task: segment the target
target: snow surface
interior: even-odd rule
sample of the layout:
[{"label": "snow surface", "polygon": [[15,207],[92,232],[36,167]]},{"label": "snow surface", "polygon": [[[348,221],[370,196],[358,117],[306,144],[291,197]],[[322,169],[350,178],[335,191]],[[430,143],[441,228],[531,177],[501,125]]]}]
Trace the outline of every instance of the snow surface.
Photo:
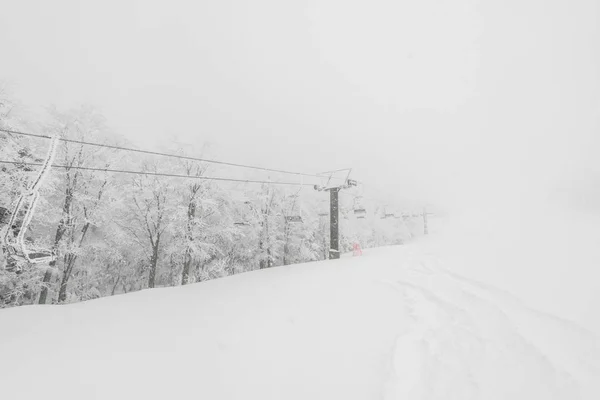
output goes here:
[{"label": "snow surface", "polygon": [[31,306],[0,310],[0,392],[5,399],[159,399],[182,398],[228,399],[363,399],[600,399],[600,343],[596,335],[568,321],[534,310],[502,290],[470,280],[449,270],[427,239],[409,245],[367,250],[361,257],[275,268],[184,287],[156,289],[64,306]]},{"label": "snow surface", "polygon": [[470,209],[463,215],[458,214],[436,221],[435,234],[427,241],[420,244],[429,248],[428,252],[433,253],[443,260],[446,267],[460,274],[507,290],[535,308],[572,321],[600,335],[600,247],[598,243],[600,236],[600,213],[585,212],[544,203],[529,204],[519,197],[517,205],[505,202],[502,208]]}]

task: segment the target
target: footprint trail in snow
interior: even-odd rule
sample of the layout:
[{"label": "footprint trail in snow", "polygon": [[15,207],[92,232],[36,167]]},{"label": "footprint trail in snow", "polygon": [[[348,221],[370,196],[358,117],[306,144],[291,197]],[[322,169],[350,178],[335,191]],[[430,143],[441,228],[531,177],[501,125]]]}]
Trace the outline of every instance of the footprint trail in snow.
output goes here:
[{"label": "footprint trail in snow", "polygon": [[[401,268],[399,280],[381,282],[398,292],[400,303],[411,320],[408,328],[397,335],[391,351],[389,378],[384,387],[384,399],[521,399],[594,399],[598,385],[593,378],[600,376],[600,352],[597,337],[567,321],[561,321],[526,307],[513,297],[499,290],[467,279],[444,269],[437,258],[425,255],[411,257]],[[578,334],[581,340],[564,342],[565,332]]]}]

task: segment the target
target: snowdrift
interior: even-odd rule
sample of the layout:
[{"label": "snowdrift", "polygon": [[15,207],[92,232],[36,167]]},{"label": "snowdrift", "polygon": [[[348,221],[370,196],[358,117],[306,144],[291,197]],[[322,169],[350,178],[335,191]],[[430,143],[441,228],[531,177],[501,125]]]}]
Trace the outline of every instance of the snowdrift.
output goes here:
[{"label": "snowdrift", "polygon": [[0,392],[5,399],[162,399],[179,398],[279,400],[286,399],[528,399],[600,399],[600,347],[596,336],[570,322],[530,309],[506,293],[452,273],[427,246],[409,245],[366,251],[362,257],[276,268],[184,287],[158,289],[64,306],[33,306],[0,310]]}]

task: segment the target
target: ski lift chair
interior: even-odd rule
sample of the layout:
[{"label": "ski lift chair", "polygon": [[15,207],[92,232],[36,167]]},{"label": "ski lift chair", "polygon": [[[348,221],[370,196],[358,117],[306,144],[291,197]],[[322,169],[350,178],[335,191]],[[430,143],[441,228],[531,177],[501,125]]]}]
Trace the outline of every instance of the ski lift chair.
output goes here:
[{"label": "ski lift chair", "polygon": [[35,212],[35,207],[39,198],[39,193],[35,192],[32,196],[24,195],[19,199],[3,236],[3,249],[9,260],[13,261],[8,263],[20,271],[23,264],[41,264],[50,262],[55,260],[55,254],[52,250],[35,247],[31,248],[32,241],[31,238],[24,238],[28,227]]},{"label": "ski lift chair", "polygon": [[393,218],[394,217],[394,213],[390,212],[388,207],[384,207],[383,209],[383,213],[382,214],[381,219]]},{"label": "ski lift chair", "polygon": [[299,215],[294,215],[292,216],[285,216],[285,218],[286,222],[291,223],[303,223],[303,220],[301,216]]},{"label": "ski lift chair", "polygon": [[[7,268],[20,270],[24,264],[40,264],[50,262],[55,260],[56,256],[53,250],[33,248],[28,248],[32,241],[25,237],[29,225],[35,213],[35,209],[40,196],[39,189],[50,171],[60,137],[56,135],[52,137],[50,146],[45,160],[37,176],[27,189],[18,199],[10,215],[7,225],[0,236],[2,243],[3,252],[7,255]],[[6,213],[7,209],[3,208],[1,220],[5,221],[7,217]]]},{"label": "ski lift chair", "polygon": [[353,211],[354,209],[354,215],[358,218],[365,218],[366,214],[366,210],[363,204],[363,196],[359,196],[354,199]]},{"label": "ski lift chair", "polygon": [[360,208],[356,208],[354,209],[354,213],[357,218],[361,219],[365,218],[366,214],[366,209],[361,207]]},{"label": "ski lift chair", "polygon": [[324,217],[329,216],[329,203],[325,201],[321,201],[319,204],[318,209],[318,216],[320,217]]}]

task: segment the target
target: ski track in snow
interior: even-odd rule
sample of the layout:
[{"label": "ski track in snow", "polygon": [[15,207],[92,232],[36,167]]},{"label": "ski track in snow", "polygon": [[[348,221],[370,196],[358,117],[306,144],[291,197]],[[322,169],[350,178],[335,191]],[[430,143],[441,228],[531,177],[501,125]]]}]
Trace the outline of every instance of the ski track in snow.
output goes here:
[{"label": "ski track in snow", "polygon": [[[586,357],[579,355],[575,358],[575,363],[569,365],[569,367],[575,369],[578,375],[584,375],[590,371],[594,372],[590,379],[600,376],[600,340],[595,334],[579,326],[574,323],[546,313],[538,311],[525,305],[522,301],[510,294],[497,288],[466,278],[438,266],[440,272],[450,278],[457,283],[461,285],[465,294],[472,296],[480,301],[486,302],[490,305],[497,308],[518,330],[520,325],[523,329],[526,324],[519,324],[517,320],[528,319],[528,320],[535,319],[545,323],[549,323],[558,324],[563,329],[578,336],[581,341],[587,343],[584,349]],[[590,357],[588,353],[590,350],[596,357],[590,358],[596,361],[589,364]],[[561,360],[558,364],[563,365],[566,360]],[[538,348],[540,342],[539,337],[536,341]],[[531,344],[534,341],[529,340]],[[523,333],[523,337],[527,336]]]},{"label": "ski track in snow", "polygon": [[[410,399],[532,399],[595,399],[596,390],[585,390],[600,374],[599,364],[580,361],[592,351],[592,359],[600,360],[596,337],[573,323],[539,312],[525,306],[517,299],[502,290],[470,280],[443,268],[437,257],[429,255],[421,256],[410,255],[402,265],[402,278],[391,281],[380,281],[398,292],[412,322],[410,328],[398,334],[392,347],[389,376],[384,388],[383,400]],[[543,347],[536,345],[547,332],[541,327],[536,331],[524,327],[538,321],[558,323],[559,329],[578,332],[590,346],[583,349],[581,356],[562,348],[563,343],[551,343]],[[499,375],[508,377],[499,383]],[[428,287],[436,287],[436,294]]]},{"label": "ski track in snow", "polygon": [[[396,281],[393,286],[402,294],[407,312],[413,322],[413,326],[408,332],[400,334],[396,339],[392,359],[392,373],[384,398],[388,400],[410,398],[420,399],[435,398],[439,394],[445,398],[476,399],[478,395],[478,388],[470,370],[468,356],[469,352],[466,346],[470,346],[474,343],[478,344],[471,350],[480,351],[480,340],[467,326],[469,317],[466,312],[449,303],[445,302],[421,287],[405,281]],[[450,397],[450,388],[459,388],[454,397]]]}]

